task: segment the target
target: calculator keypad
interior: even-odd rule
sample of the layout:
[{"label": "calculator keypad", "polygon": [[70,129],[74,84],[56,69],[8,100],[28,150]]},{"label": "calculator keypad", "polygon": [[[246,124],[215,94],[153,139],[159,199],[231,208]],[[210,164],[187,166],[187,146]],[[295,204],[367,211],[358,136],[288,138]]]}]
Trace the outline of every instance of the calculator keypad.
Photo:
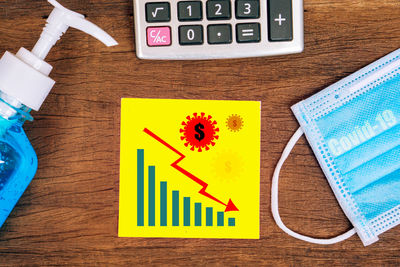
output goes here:
[{"label": "calculator keypad", "polygon": [[207,1],[207,19],[210,20],[227,20],[231,18],[231,1],[229,0],[211,0]]},{"label": "calculator keypad", "polygon": [[200,25],[185,25],[179,27],[179,41],[180,45],[199,45],[203,44],[203,27]]},{"label": "calculator keypad", "polygon": [[211,44],[228,44],[232,43],[232,28],[230,24],[219,24],[215,25],[209,25],[207,30],[208,34],[208,43]]},{"label": "calculator keypad", "polygon": [[237,42],[240,43],[245,43],[260,42],[261,38],[260,25],[259,23],[243,23],[241,24],[237,24],[236,27],[236,32]]},{"label": "calculator keypad", "polygon": [[236,3],[236,18],[239,19],[255,19],[259,18],[260,14],[260,9],[259,0],[237,0]]},{"label": "calculator keypad", "polygon": [[135,4],[135,9],[137,53],[139,58],[166,59],[197,59],[243,57],[294,53],[303,51],[303,12],[302,8],[303,0],[182,0],[178,1],[166,0],[133,0]]},{"label": "calculator keypad", "polygon": [[179,21],[198,21],[202,20],[203,16],[202,11],[202,2],[200,1],[180,1],[182,2],[178,2],[178,17]]},{"label": "calculator keypad", "polygon": [[269,34],[269,41],[291,41],[293,37],[292,20],[292,0],[268,0]]},{"label": "calculator keypad", "polygon": [[148,46],[167,46],[171,45],[171,31],[170,27],[148,27],[147,30],[147,42]]},{"label": "calculator keypad", "polygon": [[147,22],[151,23],[158,22],[169,22],[171,18],[170,13],[170,4],[167,2],[157,2],[153,3],[147,3],[146,6],[146,18]]}]

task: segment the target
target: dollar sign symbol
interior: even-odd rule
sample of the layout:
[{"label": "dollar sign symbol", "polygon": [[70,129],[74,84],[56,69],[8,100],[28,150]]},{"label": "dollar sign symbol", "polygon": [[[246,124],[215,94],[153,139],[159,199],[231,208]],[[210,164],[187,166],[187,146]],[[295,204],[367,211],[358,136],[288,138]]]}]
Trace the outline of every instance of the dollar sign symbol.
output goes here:
[{"label": "dollar sign symbol", "polygon": [[238,127],[237,126],[237,121],[235,120],[234,119],[233,124],[234,128]]},{"label": "dollar sign symbol", "polygon": [[195,127],[195,131],[199,134],[195,134],[195,138],[200,142],[205,138],[205,135],[203,131],[201,130],[204,129],[204,125],[200,123],[198,123]]},{"label": "dollar sign symbol", "polygon": [[230,163],[229,161],[225,163],[226,171],[227,172],[231,172],[232,168],[231,165],[231,161]]}]

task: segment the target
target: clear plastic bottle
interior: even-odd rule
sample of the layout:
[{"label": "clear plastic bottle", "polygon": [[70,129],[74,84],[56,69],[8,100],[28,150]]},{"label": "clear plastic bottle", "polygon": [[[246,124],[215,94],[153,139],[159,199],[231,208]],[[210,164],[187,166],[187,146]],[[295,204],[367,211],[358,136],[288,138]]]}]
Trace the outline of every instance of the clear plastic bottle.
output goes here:
[{"label": "clear plastic bottle", "polygon": [[0,92],[0,226],[2,225],[35,175],[37,168],[37,156],[28,139],[22,127],[26,120],[33,120],[29,113],[30,109],[23,105],[18,101]]},{"label": "clear plastic bottle", "polygon": [[21,47],[16,55],[6,51],[0,59],[0,228],[35,175],[37,168],[37,157],[22,127],[26,120],[33,120],[30,114],[31,110],[38,111],[55,83],[49,76],[53,66],[44,61],[50,50],[67,30],[70,27],[78,29],[98,39],[108,46],[113,46],[118,44],[114,39],[101,29],[89,21],[82,15],[65,8],[55,0],[47,0],[55,7],[48,18],[47,23],[37,43],[31,51]]}]

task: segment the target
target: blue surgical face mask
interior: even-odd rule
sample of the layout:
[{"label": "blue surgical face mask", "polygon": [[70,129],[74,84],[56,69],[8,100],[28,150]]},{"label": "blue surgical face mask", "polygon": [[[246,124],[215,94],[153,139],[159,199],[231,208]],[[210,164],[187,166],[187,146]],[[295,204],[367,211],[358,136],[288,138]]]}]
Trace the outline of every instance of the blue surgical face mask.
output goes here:
[{"label": "blue surgical face mask", "polygon": [[[356,232],[364,244],[368,245],[378,240],[380,234],[400,224],[400,49],[292,107],[293,111],[301,126],[287,146],[274,174],[272,193],[272,208],[274,217],[279,226],[286,232],[293,236],[313,243],[330,244],[346,239]],[[354,229],[334,239],[316,239],[300,235],[287,228],[280,219],[278,209],[278,182],[280,169],[294,145],[303,133],[309,142],[330,185],[343,210],[353,225]]]}]

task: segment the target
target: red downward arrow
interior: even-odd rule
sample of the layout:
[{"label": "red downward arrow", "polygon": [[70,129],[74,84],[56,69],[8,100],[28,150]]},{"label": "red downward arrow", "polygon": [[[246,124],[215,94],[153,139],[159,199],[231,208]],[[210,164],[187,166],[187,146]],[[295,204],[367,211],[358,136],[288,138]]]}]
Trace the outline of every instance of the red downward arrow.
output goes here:
[{"label": "red downward arrow", "polygon": [[225,212],[232,211],[239,211],[239,210],[234,204],[231,199],[229,199],[228,204],[226,206]]},{"label": "red downward arrow", "polygon": [[145,134],[146,133],[174,152],[180,156],[178,160],[171,164],[171,166],[192,180],[202,186],[202,189],[198,192],[201,194],[206,197],[211,199],[225,206],[226,206],[225,212],[234,211],[239,211],[239,210],[234,204],[230,198],[227,204],[226,204],[216,198],[205,191],[207,190],[208,184],[184,169],[177,165],[186,157],[176,149],[152,132],[146,128],[144,130]]}]

